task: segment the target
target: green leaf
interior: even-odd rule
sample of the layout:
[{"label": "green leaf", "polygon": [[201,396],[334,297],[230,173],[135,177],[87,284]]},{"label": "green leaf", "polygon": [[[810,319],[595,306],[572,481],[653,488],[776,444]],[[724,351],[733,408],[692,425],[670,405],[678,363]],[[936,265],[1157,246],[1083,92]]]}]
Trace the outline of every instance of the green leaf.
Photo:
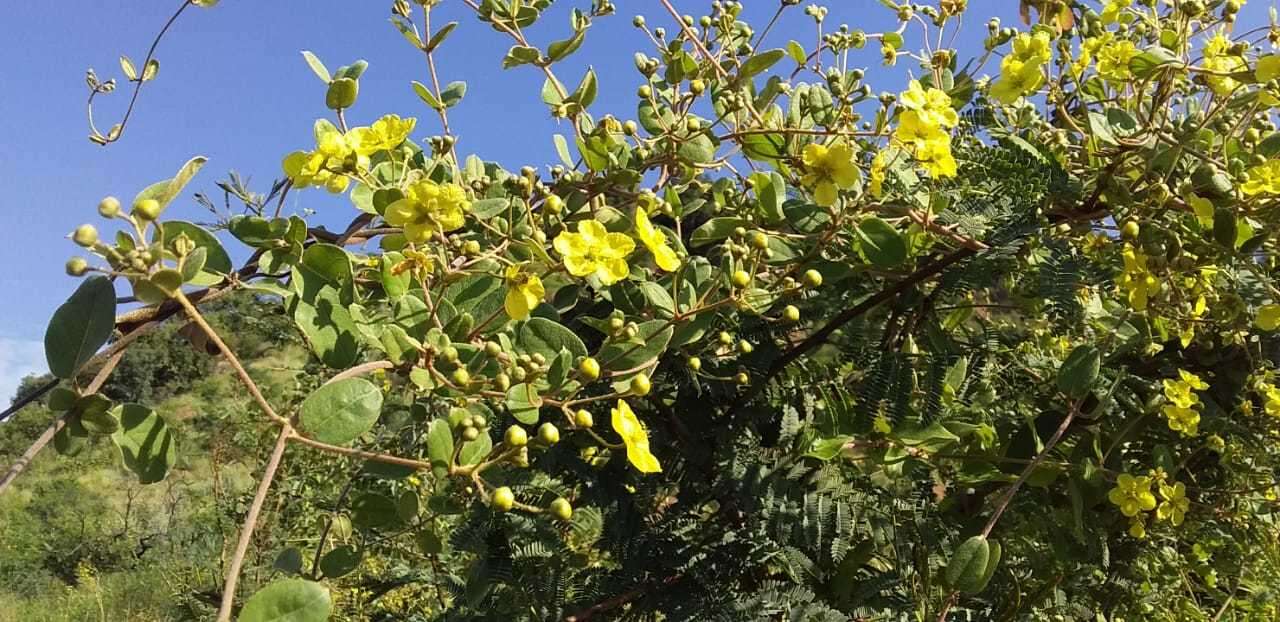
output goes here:
[{"label": "green leaf", "polygon": [[321,60],[316,55],[304,49],[301,53],[310,68],[321,81],[328,83],[332,80],[330,73]]},{"label": "green leaf", "polygon": [[109,435],[120,429],[120,422],[117,413],[112,411],[113,402],[100,394],[93,394],[79,398],[74,405],[74,410],[80,423],[87,432],[97,435]]},{"label": "green leaf", "polygon": [[428,424],[426,441],[429,459],[434,469],[446,472],[452,462],[454,447],[454,440],[451,428],[447,420],[443,419],[434,419]]},{"label": "green leaf", "polygon": [[1152,46],[1130,59],[1129,68],[1137,79],[1146,79],[1151,77],[1160,69],[1176,65],[1181,66],[1182,61],[1175,52],[1160,46]]},{"label": "green leaf", "polygon": [[379,528],[388,526],[399,522],[398,507],[395,500],[384,495],[372,493],[366,493],[355,499],[352,505],[352,520],[356,525],[367,528]]},{"label": "green leaf", "polygon": [[990,546],[986,538],[981,535],[975,535],[963,542],[955,551],[945,570],[944,577],[947,584],[958,590],[970,594],[980,591],[985,585],[984,576],[989,577],[986,573],[989,565],[990,557]]},{"label": "green leaf", "polygon": [[597,93],[597,79],[593,68],[589,68],[582,80],[574,91],[568,98],[568,100],[576,103],[584,109],[588,108],[595,100]]},{"label": "green leaf", "polygon": [[156,200],[162,209],[168,206],[182,191],[189,182],[208,160],[202,156],[196,156],[184,164],[175,177],[152,184],[144,189],[135,196],[134,204],[141,200],[150,199]]},{"label": "green leaf", "polygon": [[697,247],[728,238],[737,227],[742,227],[746,228],[751,226],[750,222],[744,219],[729,217],[717,217],[709,220],[692,233],[690,239],[690,246]]},{"label": "green leaf", "polygon": [[411,84],[415,92],[423,102],[431,108],[438,111],[444,109],[444,107],[427,86],[417,81],[412,81]]},{"label": "green leaf", "polygon": [[300,409],[300,426],[313,439],[330,444],[345,445],[351,442],[370,429],[376,423],[381,411],[383,396],[378,387],[364,378],[348,378],[322,386],[304,400]]},{"label": "green leaf", "polygon": [[194,243],[196,248],[204,248],[207,253],[205,267],[208,271],[220,274],[226,274],[232,272],[233,268],[232,261],[220,242],[212,233],[193,223],[181,221],[167,221],[162,224],[163,237],[167,248],[173,249],[173,243],[179,236],[184,235]]},{"label": "green leaf", "polygon": [[562,162],[566,167],[572,169],[574,166],[574,162],[571,156],[566,138],[560,134],[553,134],[553,140],[556,151]]},{"label": "green leaf", "polygon": [[540,50],[534,47],[519,45],[514,45],[509,49],[502,62],[503,69],[508,69],[523,65],[537,63],[541,56]]},{"label": "green leaf", "polygon": [[116,307],[115,291],[109,279],[102,276],[93,276],[82,282],[75,292],[57,309],[51,319],[45,334],[44,347],[50,372],[57,377],[67,379],[72,378],[80,367],[84,365],[110,337],[114,328]]},{"label": "green leaf", "polygon": [[652,320],[639,324],[636,340],[618,341],[609,341],[601,350],[598,359],[603,369],[610,370],[627,370],[639,368],[653,361],[665,351],[673,333],[673,329],[666,320]]},{"label": "green leaf", "polygon": [[344,369],[354,364],[359,354],[359,349],[356,337],[356,328],[349,311],[342,303],[338,290],[329,286],[318,287],[311,303],[296,295],[291,299],[289,309],[296,324],[315,354],[326,366],[336,369]]},{"label": "green leaf", "polygon": [[429,40],[425,47],[425,51],[429,53],[432,52],[444,42],[454,29],[458,26],[458,22],[454,21],[448,23],[437,31]]},{"label": "green leaf", "polygon": [[575,33],[570,39],[556,41],[550,44],[548,48],[548,57],[553,62],[562,60],[580,48],[581,45],[585,39],[586,31],[584,28],[575,32]]},{"label": "green leaf", "polygon": [[537,423],[539,416],[539,410],[542,404],[542,400],[535,389],[529,384],[520,384],[511,387],[507,392],[506,405],[514,418],[521,423],[531,425]]},{"label": "green leaf", "polygon": [[500,215],[505,215],[511,204],[510,198],[491,198],[489,199],[482,199],[473,203],[471,207],[472,214],[479,219],[485,219]]},{"label": "green leaf", "polygon": [[340,110],[352,107],[358,98],[359,84],[356,80],[349,78],[337,78],[330,82],[326,92],[325,101],[326,107],[332,110]]},{"label": "green leaf", "polygon": [[802,65],[807,61],[807,55],[802,45],[798,41],[792,40],[788,42],[786,49],[787,53],[797,64]]},{"label": "green leaf", "polygon": [[1101,358],[1100,352],[1094,347],[1090,345],[1082,345],[1076,347],[1068,356],[1059,370],[1057,377],[1057,387],[1064,393],[1073,398],[1079,398],[1085,396],[1096,381],[1100,372]]},{"label": "green leaf", "polygon": [[353,281],[353,269],[350,255],[344,248],[335,245],[326,243],[318,243],[307,247],[302,256],[302,264],[329,283],[337,287],[345,287]]},{"label": "green leaf", "polygon": [[462,81],[454,81],[447,85],[440,93],[440,103],[446,108],[452,107],[459,103],[465,95],[467,90],[467,84]]},{"label": "green leaf", "polygon": [[332,609],[332,605],[328,589],[319,583],[297,578],[292,578],[274,581],[253,595],[245,604],[238,618],[238,622],[323,622],[329,619]]},{"label": "green leaf", "polygon": [[411,283],[412,273],[408,270],[402,270],[399,274],[395,273],[396,266],[404,260],[403,254],[392,251],[384,254],[379,258],[380,278],[385,295],[391,299],[396,299],[405,295],[408,291]]},{"label": "green leaf", "polygon": [[859,236],[861,250],[872,264],[880,268],[893,268],[903,263],[907,258],[908,249],[905,240],[894,227],[878,217],[870,217],[860,222],[856,229]]},{"label": "green leaf", "polygon": [[481,430],[479,435],[475,440],[464,442],[459,452],[459,463],[464,466],[476,464],[488,456],[492,448],[492,440],[486,430]]},{"label": "green leaf", "polygon": [[122,71],[129,81],[134,81],[138,80],[138,73],[134,64],[128,56],[122,55],[119,60]]},{"label": "green leaf", "polygon": [[356,569],[360,565],[362,554],[350,545],[343,545],[335,548],[324,555],[320,560],[319,568],[324,578],[338,578],[348,574]]},{"label": "green leaf", "polygon": [[521,325],[516,340],[517,347],[530,354],[539,353],[551,361],[563,347],[575,357],[585,357],[588,352],[581,339],[572,331],[566,327],[554,321],[539,317],[532,317]]},{"label": "green leaf", "polygon": [[740,73],[741,76],[749,78],[767,70],[787,55],[783,49],[773,49],[756,54],[743,63]]},{"label": "green leaf", "polygon": [[767,222],[776,223],[785,219],[783,205],[786,199],[786,183],[784,178],[777,172],[766,173],[762,172],[752,173],[751,178],[760,213]]},{"label": "green leaf", "polygon": [[121,427],[112,434],[112,439],[119,449],[125,466],[135,473],[143,485],[162,481],[176,461],[176,443],[164,420],[149,408],[136,404],[124,404],[114,409]]},{"label": "green leaf", "polygon": [[829,461],[837,457],[842,449],[853,437],[845,435],[824,439],[815,439],[810,447],[809,451],[804,454],[805,457],[813,458],[824,461]]},{"label": "green leaf", "polygon": [[302,552],[296,547],[287,547],[280,551],[273,563],[273,568],[289,574],[301,574],[303,563]]}]

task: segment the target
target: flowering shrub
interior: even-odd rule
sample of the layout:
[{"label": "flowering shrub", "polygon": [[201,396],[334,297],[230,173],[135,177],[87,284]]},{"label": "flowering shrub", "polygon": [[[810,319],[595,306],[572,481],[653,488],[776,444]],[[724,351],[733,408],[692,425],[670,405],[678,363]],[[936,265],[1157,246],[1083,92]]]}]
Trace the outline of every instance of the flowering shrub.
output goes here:
[{"label": "flowering shrub", "polygon": [[[1280,400],[1276,377],[1280,291],[1275,288],[1280,139],[1273,120],[1280,56],[1262,51],[1280,39],[1274,24],[1235,24],[1243,0],[1023,0],[1024,25],[990,23],[983,50],[940,48],[982,5],[955,0],[916,5],[882,0],[901,25],[875,34],[827,23],[826,7],[805,6],[818,40],[780,42],[740,20],[741,3],[717,0],[703,17],[682,16],[665,0],[653,4],[666,27],[635,18],[655,47],[639,54],[635,111],[596,111],[597,74],[566,81],[557,72],[597,21],[616,12],[608,0],[572,11],[568,38],[535,45],[527,29],[553,11],[550,0],[461,0],[512,45],[501,63],[545,74],[542,103],[567,129],[553,138],[562,163],[511,171],[467,151],[449,130],[449,110],[465,103],[465,83],[440,84],[433,53],[457,27],[429,28],[434,0],[396,0],[391,21],[430,64],[429,80],[411,83],[427,108],[417,117],[391,115],[358,98],[362,61],[332,72],[309,54],[334,117],[315,121],[314,149],[283,157],[284,181],[266,195],[238,192],[244,210],[221,221],[225,236],[164,214],[205,162],[199,157],[128,203],[109,198],[98,209],[118,230],[103,238],[88,224],[72,236],[92,257],[68,262],[68,273],[88,277],[49,326],[50,369],[65,381],[49,397],[65,414],[54,426],[57,447],[110,438],[143,482],[162,480],[180,448],[181,427],[140,404],[114,404],[95,391],[134,332],[169,315],[184,315],[238,372],[276,439],[228,570],[220,614],[247,620],[323,620],[335,609],[328,591],[367,558],[399,560],[413,584],[439,597],[402,605],[396,616],[504,619],[939,619],[1223,619],[1271,619],[1279,615],[1280,553],[1275,522]],[[241,563],[281,458],[291,444],[373,470],[334,501],[321,529],[301,529],[275,545],[297,562],[245,601],[235,591]],[[296,403],[268,403],[198,310],[201,302],[238,287],[279,299],[327,373]],[[313,188],[349,196],[355,219],[337,235],[271,205]],[[910,65],[878,97],[854,64]],[[222,244],[233,240],[251,249],[248,264],[236,270]],[[115,318],[117,294],[149,306]],[[346,113],[359,107],[379,120],[352,127]],[[341,600],[341,616],[379,605]],[[341,547],[329,533],[346,523]]]}]

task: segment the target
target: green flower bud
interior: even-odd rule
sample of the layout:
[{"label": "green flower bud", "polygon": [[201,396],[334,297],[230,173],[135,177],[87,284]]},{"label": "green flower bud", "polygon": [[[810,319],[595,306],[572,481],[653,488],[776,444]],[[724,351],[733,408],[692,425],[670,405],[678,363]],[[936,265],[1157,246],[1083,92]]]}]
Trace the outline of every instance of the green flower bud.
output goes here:
[{"label": "green flower bud", "polygon": [[546,445],[553,445],[559,442],[560,438],[559,432],[555,425],[548,422],[540,425],[537,431],[539,441]]},{"label": "green flower bud", "polygon": [[565,498],[557,498],[551,502],[548,508],[551,514],[556,518],[562,521],[567,521],[571,519],[573,512],[571,504]]},{"label": "green flower bud", "polygon": [[513,508],[515,499],[513,491],[508,487],[505,486],[494,489],[490,500],[491,506],[496,512],[508,512]]},{"label": "green flower bud", "polygon": [[94,226],[90,224],[82,224],[73,231],[72,238],[77,245],[88,248],[94,246],[99,240],[98,232]]},{"label": "green flower bud", "polygon": [[598,362],[594,358],[588,357],[580,361],[578,368],[579,373],[582,378],[588,381],[593,381],[599,378],[601,370]]},{"label": "green flower bud", "polygon": [[110,219],[119,216],[121,209],[121,203],[115,196],[107,196],[98,203],[98,212],[102,217]]},{"label": "green flower bud", "polygon": [[161,206],[157,200],[153,199],[143,199],[134,204],[132,210],[133,215],[143,221],[153,221],[159,218],[162,210]]},{"label": "green flower bud", "polygon": [[651,384],[650,380],[646,374],[640,373],[633,377],[630,383],[630,389],[631,393],[637,396],[645,396],[651,391]]},{"label": "green flower bud", "polygon": [[528,444],[528,435],[524,428],[517,425],[512,425],[504,432],[504,441],[508,446],[515,447],[522,447]]},{"label": "green flower bud", "polygon": [[593,416],[590,412],[584,409],[580,409],[574,413],[574,424],[579,428],[583,428],[585,429],[593,427],[594,423]]},{"label": "green flower bud", "polygon": [[79,277],[84,275],[88,270],[88,263],[83,257],[72,257],[66,262],[65,267],[66,273],[71,276]]}]

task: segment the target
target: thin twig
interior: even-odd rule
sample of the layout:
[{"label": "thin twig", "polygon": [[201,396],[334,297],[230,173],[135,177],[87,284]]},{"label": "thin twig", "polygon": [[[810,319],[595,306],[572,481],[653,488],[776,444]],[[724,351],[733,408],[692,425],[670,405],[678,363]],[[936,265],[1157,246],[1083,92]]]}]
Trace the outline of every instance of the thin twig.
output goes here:
[{"label": "thin twig", "polygon": [[235,599],[235,592],[242,565],[264,502],[287,445],[291,430],[287,426],[281,429],[260,481],[253,501],[246,516],[235,551],[226,574],[217,621],[222,622],[229,622]]}]

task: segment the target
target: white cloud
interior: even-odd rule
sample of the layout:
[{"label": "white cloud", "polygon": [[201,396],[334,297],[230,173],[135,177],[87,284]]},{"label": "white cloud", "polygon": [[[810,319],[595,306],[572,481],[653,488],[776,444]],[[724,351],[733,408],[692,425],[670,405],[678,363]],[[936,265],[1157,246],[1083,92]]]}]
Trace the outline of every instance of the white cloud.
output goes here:
[{"label": "white cloud", "polygon": [[42,342],[34,340],[0,337],[0,409],[8,406],[16,391],[22,378],[28,374],[47,372],[47,363],[44,355]]}]

